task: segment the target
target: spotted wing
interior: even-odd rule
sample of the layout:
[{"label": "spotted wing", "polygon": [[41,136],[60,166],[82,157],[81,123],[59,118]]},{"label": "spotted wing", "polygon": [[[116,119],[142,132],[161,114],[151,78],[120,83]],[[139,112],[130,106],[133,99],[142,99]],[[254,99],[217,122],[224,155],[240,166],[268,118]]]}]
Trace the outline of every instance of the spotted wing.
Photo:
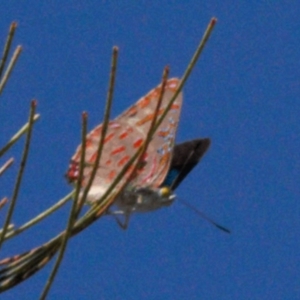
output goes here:
[{"label": "spotted wing", "polygon": [[[123,167],[143,143],[146,139],[158,100],[160,94],[161,86],[158,86],[140,99],[132,106],[114,120],[109,123],[99,166],[92,187],[96,194],[95,198],[99,198],[106,191],[108,187],[114,180]],[[170,163],[172,150],[179,117],[182,100],[182,95],[180,94],[154,135],[144,156],[143,167],[139,169],[137,176],[132,180],[132,186],[143,186],[158,187],[163,181],[167,174]],[[89,179],[96,158],[98,146],[102,130],[102,123],[87,135],[84,175],[82,186],[85,187]],[[169,79],[167,83],[159,114],[161,116],[177,88],[179,81],[178,79]],[[76,181],[78,177],[80,155],[81,153],[81,144],[72,158],[67,175],[70,182]],[[128,179],[130,171],[123,177],[122,182]]]},{"label": "spotted wing", "polygon": [[[179,118],[182,105],[182,93],[180,93],[172,105],[166,116],[154,134],[147,149],[143,168],[139,170],[139,174],[132,182],[132,186],[146,186],[154,188],[159,187],[164,180],[168,172],[172,155]],[[146,138],[152,121],[154,116],[154,112],[157,105],[158,99],[161,92],[161,86],[158,86],[141,99],[134,105],[120,116],[120,119],[124,120],[138,131],[142,136],[143,142]],[[178,87],[179,80],[174,78],[167,81],[163,99],[158,114],[158,118],[162,115],[169,103]]]}]

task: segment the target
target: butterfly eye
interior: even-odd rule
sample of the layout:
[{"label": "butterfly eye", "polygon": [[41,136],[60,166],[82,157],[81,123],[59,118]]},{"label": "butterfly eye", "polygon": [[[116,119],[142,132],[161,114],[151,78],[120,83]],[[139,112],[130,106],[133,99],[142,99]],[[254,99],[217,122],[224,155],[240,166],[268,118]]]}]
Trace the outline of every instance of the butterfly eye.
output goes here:
[{"label": "butterfly eye", "polygon": [[170,188],[165,186],[166,187],[162,187],[159,192],[162,197],[167,197],[171,195],[171,191]]}]

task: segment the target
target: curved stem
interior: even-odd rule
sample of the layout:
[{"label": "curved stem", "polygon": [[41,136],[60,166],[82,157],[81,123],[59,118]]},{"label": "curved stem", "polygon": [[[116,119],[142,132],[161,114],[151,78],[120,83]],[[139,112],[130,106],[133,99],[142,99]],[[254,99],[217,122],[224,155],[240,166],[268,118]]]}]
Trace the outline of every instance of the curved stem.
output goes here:
[{"label": "curved stem", "polygon": [[73,191],[66,196],[56,203],[51,207],[40,214],[23,225],[16,229],[10,232],[5,235],[5,240],[8,239],[12,238],[12,237],[21,233],[27,229],[31,227],[39,222],[54,212],[62,206],[73,197],[74,193]]}]

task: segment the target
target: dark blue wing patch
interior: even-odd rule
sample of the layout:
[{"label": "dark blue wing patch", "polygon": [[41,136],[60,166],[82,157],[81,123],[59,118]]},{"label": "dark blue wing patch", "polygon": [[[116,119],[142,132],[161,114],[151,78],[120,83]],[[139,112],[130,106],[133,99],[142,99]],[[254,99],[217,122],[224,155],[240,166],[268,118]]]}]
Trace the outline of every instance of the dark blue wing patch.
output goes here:
[{"label": "dark blue wing patch", "polygon": [[208,149],[211,143],[209,138],[204,138],[202,139],[197,139],[189,141],[179,144],[175,145],[169,171],[162,185],[160,186],[167,186],[174,190],[176,189],[181,182],[198,163],[204,154]]}]

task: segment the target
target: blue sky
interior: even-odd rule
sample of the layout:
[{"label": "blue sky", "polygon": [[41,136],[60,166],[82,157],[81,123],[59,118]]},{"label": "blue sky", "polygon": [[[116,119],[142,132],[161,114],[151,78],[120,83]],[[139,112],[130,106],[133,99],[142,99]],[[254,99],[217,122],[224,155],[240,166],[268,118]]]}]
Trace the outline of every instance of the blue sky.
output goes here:
[{"label": "blue sky", "polygon": [[[300,299],[299,186],[300,141],[299,137],[300,87],[299,13],[300,3],[261,1],[238,2],[234,1],[130,1],[51,1],[8,1],[2,8],[3,14],[0,21],[0,36],[3,44],[11,20],[19,23],[14,43],[23,45],[23,53],[1,98],[0,105],[1,131],[0,138],[1,146],[27,120],[30,99],[36,98],[41,119],[36,125],[26,173],[13,221],[18,226],[53,204],[71,190],[63,176],[80,139],[80,117],[83,110],[89,112],[89,130],[101,122],[106,95],[112,45],[118,45],[120,49],[116,87],[112,115],[117,115],[159,83],[164,65],[170,65],[171,77],[181,77],[211,17],[218,17],[218,23],[200,59],[184,89],[184,103],[177,138],[178,142],[198,137],[211,137],[212,145],[204,159],[177,190],[178,197],[186,200],[233,231],[231,235],[224,234],[211,226],[179,203],[157,212],[134,216],[127,231],[122,231],[112,219],[104,217],[70,241],[65,257],[48,299]],[[27,250],[44,242],[62,230],[66,224],[70,204],[40,225],[6,244],[2,251],[2,257]],[[50,263],[44,270],[3,295],[3,299],[37,299],[51,268]],[[10,196],[17,169],[17,163],[0,179],[1,196]],[[18,161],[23,147],[21,142],[10,151]]]}]

